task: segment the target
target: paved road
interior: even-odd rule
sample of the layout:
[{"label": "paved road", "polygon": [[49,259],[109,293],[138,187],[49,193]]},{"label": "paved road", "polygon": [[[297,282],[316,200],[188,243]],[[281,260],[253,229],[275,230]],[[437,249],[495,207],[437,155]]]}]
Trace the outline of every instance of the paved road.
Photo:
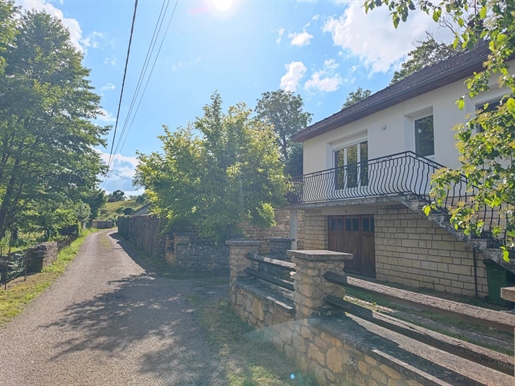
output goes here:
[{"label": "paved road", "polygon": [[198,279],[174,280],[156,276],[142,268],[128,245],[113,238],[111,232],[101,232],[88,236],[78,255],[66,272],[16,319],[0,329],[0,385],[16,386],[47,385],[227,385],[219,358],[205,342],[199,329],[195,324],[193,311],[185,298],[190,294],[209,291],[206,296],[226,296],[226,285],[207,289],[198,285]]}]

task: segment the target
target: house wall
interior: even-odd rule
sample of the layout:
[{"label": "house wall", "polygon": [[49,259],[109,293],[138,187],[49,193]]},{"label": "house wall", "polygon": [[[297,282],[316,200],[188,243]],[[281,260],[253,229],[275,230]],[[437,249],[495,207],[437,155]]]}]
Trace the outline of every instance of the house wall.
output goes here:
[{"label": "house wall", "polygon": [[452,168],[459,167],[458,157],[454,137],[455,133],[452,129],[456,124],[465,122],[468,114],[473,114],[477,105],[502,96],[506,92],[493,83],[491,91],[482,94],[472,99],[465,97],[466,108],[462,111],[456,106],[456,102],[459,97],[466,95],[468,90],[464,84],[464,79],[440,88],[398,104],[342,127],[320,135],[304,142],[304,173],[306,174],[323,170],[333,167],[333,149],[340,147],[347,143],[354,143],[364,137],[368,139],[369,160],[375,158],[410,150],[415,151],[413,120],[423,114],[432,112],[434,120],[435,161]]},{"label": "house wall", "polygon": [[[402,205],[391,205],[380,207],[372,211],[363,210],[363,213],[375,212],[375,244],[376,278],[381,281],[398,283],[415,288],[429,288],[438,291],[470,296],[475,296],[473,253],[471,247],[455,238],[444,230],[423,217]],[[306,209],[304,216],[306,231],[301,237],[304,249],[328,249],[327,215],[328,209]],[[477,269],[478,292],[479,296],[486,296],[488,292],[485,267],[483,263],[484,257],[481,253],[476,253]],[[342,207],[334,207],[334,214],[342,214]]]},{"label": "house wall", "polygon": [[[400,283],[412,287],[423,287],[462,295],[475,296],[473,253],[471,247],[455,238],[444,230],[416,213],[403,206],[384,206],[379,208],[378,212],[375,216],[375,240],[376,276],[377,280]],[[485,267],[482,262],[484,258],[483,254],[477,253],[477,270],[478,292],[480,296],[486,296],[488,292]]]}]

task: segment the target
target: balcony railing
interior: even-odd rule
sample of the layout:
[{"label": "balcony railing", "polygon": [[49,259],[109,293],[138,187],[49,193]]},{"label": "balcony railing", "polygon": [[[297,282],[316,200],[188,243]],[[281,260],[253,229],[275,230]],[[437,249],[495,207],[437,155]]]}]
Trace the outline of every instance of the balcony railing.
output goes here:
[{"label": "balcony railing", "polygon": [[[433,202],[429,195],[431,187],[431,177],[436,171],[444,166],[412,152],[408,151],[357,163],[313,173],[307,174],[292,181],[292,187],[287,197],[290,204],[311,204],[344,200],[374,197],[385,197],[412,196],[428,204]],[[466,177],[462,176],[460,180],[449,187],[445,201],[437,208],[441,213],[447,214],[451,208],[461,202],[470,204],[477,193],[477,187],[468,186]],[[504,226],[506,222],[506,204],[494,208],[482,207],[475,221],[484,223],[483,230],[486,235],[504,245],[505,237],[504,232],[495,237],[491,237],[491,231],[498,226]]]}]

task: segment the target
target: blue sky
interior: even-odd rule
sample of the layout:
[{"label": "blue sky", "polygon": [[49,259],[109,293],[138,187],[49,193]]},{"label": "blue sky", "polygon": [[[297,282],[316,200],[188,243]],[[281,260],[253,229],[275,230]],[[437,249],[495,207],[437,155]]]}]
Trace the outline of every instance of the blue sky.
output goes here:
[{"label": "blue sky", "polygon": [[[349,93],[361,87],[375,92],[387,86],[394,72],[405,59],[415,40],[423,40],[426,31],[431,31],[438,40],[450,40],[449,30],[439,27],[425,14],[415,14],[395,31],[386,8],[365,14],[361,1],[322,0],[314,1],[280,1],[264,0],[242,1],[217,0],[179,1],[147,88],[137,114],[128,115],[163,0],[139,0],[138,9],[114,155],[113,174],[100,185],[108,191],[120,189],[132,194],[135,189],[130,182],[137,164],[136,151],[147,153],[161,150],[157,136],[163,134],[162,124],[172,129],[183,126],[202,114],[202,107],[210,101],[210,95],[216,90],[221,94],[225,108],[242,101],[252,108],[263,92],[284,89],[300,94],[305,102],[305,110],[313,114],[313,123],[338,111]],[[90,80],[102,98],[103,115],[97,122],[101,124],[114,124],[118,105],[134,3],[128,0],[15,0],[18,6],[43,10],[61,19],[70,32],[74,45],[84,53],[84,65],[91,70]],[[162,37],[175,3],[171,0],[161,32]],[[108,148],[98,149],[106,161],[114,137],[111,131]],[[158,40],[154,56],[160,44]]]}]

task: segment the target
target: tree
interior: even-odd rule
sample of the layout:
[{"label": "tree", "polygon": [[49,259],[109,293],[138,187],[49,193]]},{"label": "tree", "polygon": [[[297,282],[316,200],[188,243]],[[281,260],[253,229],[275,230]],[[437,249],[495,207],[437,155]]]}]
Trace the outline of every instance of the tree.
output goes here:
[{"label": "tree", "polygon": [[272,92],[264,92],[258,101],[255,110],[258,119],[273,125],[273,129],[277,135],[282,160],[286,162],[290,158],[291,150],[291,146],[290,139],[291,135],[308,126],[311,121],[312,114],[303,111],[304,104],[300,95],[296,95],[291,92],[280,90]]},{"label": "tree", "polygon": [[[474,198],[451,209],[451,222],[456,228],[463,229],[467,234],[474,233],[481,234],[484,224],[478,214],[482,207],[497,209],[502,203],[501,215],[506,215],[506,224],[501,224],[492,229],[493,236],[498,236],[505,232],[506,238],[503,242],[504,258],[508,259],[510,249],[515,250],[515,163],[513,155],[515,147],[515,77],[510,75],[508,62],[515,52],[515,0],[477,0],[471,5],[466,1],[443,0],[434,3],[426,2],[418,3],[421,10],[431,15],[436,22],[447,16],[459,27],[453,46],[470,49],[486,40],[491,53],[484,63],[484,71],[476,74],[466,82],[471,98],[489,89],[490,78],[495,76],[499,86],[504,87],[506,92],[498,107],[492,110],[485,106],[479,110],[476,115],[463,124],[458,126],[457,145],[462,165],[459,170],[443,169],[433,177],[435,201],[433,207],[441,203],[446,194],[446,187],[454,183],[462,174],[466,176],[470,188],[477,187],[478,193]],[[367,0],[364,9],[368,11],[384,4],[391,10],[394,27],[401,21],[406,21],[410,11],[417,9],[412,0]],[[464,96],[457,103],[460,108],[464,108]],[[483,131],[476,133],[478,125],[482,127]]]},{"label": "tree", "polygon": [[416,48],[408,53],[409,59],[401,65],[401,69],[395,72],[390,84],[390,85],[395,83],[418,71],[427,66],[429,66],[441,61],[459,52],[459,50],[454,48],[452,44],[439,43],[434,39],[433,35],[426,31],[426,39],[422,41],[416,41]]},{"label": "tree", "polygon": [[0,74],[4,73],[4,69],[6,64],[4,54],[7,48],[13,41],[17,32],[16,27],[16,22],[17,10],[12,1],[0,0]]},{"label": "tree", "polygon": [[222,101],[219,93],[214,93],[211,98],[211,104],[204,106],[204,116],[196,119],[194,123],[172,132],[165,126],[165,135],[159,137],[163,143],[163,154],[139,155],[140,164],[137,169],[135,183],[145,187],[155,213],[168,220],[168,225],[184,222],[195,225],[203,237],[213,238],[219,242],[239,232],[239,225],[244,219],[261,226],[269,226],[274,224],[274,207],[284,203],[285,181],[283,167],[276,142],[277,138],[271,126],[251,117],[252,112],[242,103],[229,107],[228,112],[222,114]]},{"label": "tree", "polygon": [[84,196],[82,197],[82,201],[88,204],[90,208],[91,214],[91,219],[96,219],[99,215],[100,209],[104,206],[107,201],[107,197],[103,189],[93,189],[87,192],[86,192]]},{"label": "tree", "polygon": [[342,109],[344,109],[351,106],[360,101],[370,96],[371,95],[371,91],[367,89],[365,90],[364,91],[361,87],[357,87],[359,88],[354,92],[350,92],[346,100],[342,106]]},{"label": "tree", "polygon": [[113,202],[124,201],[125,199],[125,194],[123,191],[119,190],[116,190],[110,194],[108,198],[108,202]]},{"label": "tree", "polygon": [[18,32],[12,43],[6,47],[4,58],[6,63],[4,74],[0,74],[3,96],[0,100],[0,240],[23,216],[23,212],[36,210],[38,203],[62,202],[67,199],[72,203],[78,203],[84,193],[96,187],[99,173],[103,171],[102,163],[93,146],[106,145],[103,137],[108,130],[90,122],[100,113],[100,97],[94,93],[88,79],[89,71],[81,65],[82,55],[71,44],[68,30],[55,18],[41,12],[29,12],[18,17]]}]

